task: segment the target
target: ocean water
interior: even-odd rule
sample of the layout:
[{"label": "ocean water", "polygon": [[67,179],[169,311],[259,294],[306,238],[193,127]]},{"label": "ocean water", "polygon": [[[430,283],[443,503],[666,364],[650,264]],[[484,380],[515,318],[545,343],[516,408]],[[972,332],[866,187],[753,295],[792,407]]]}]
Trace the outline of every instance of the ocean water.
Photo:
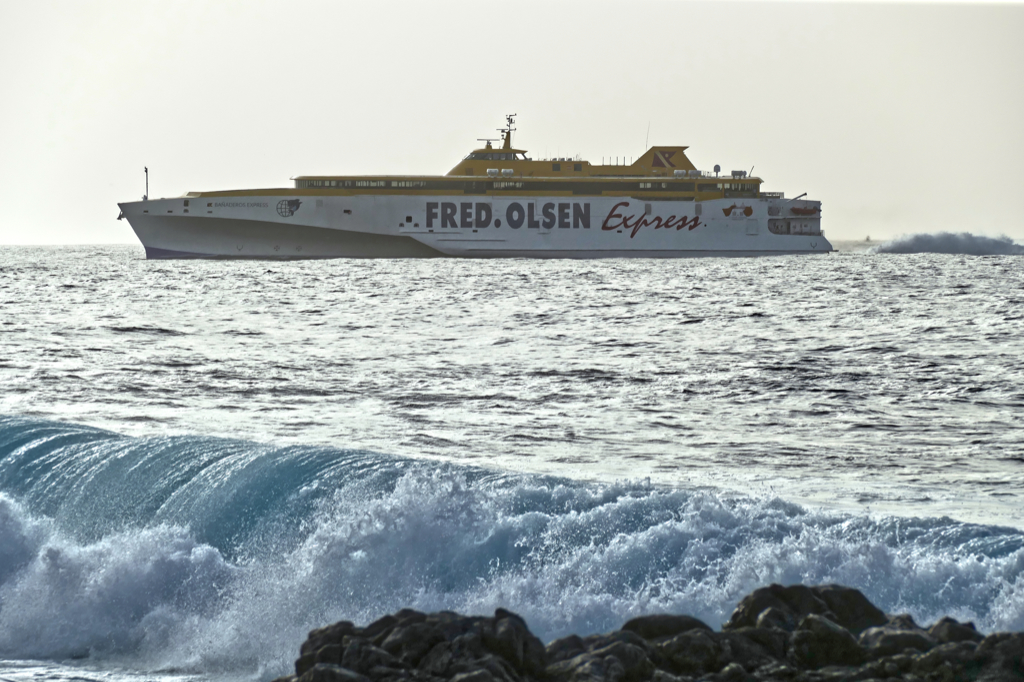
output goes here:
[{"label": "ocean water", "polygon": [[614,629],[630,616],[661,611],[689,613],[719,627],[741,596],[769,582],[837,582],[857,587],[884,610],[910,613],[922,623],[946,614],[975,621],[983,631],[1024,628],[1024,261],[1013,242],[968,235],[922,235],[824,257],[669,261],[497,261],[153,262],[136,247],[0,248],[0,678],[7,680],[265,680],[287,671],[307,630],[342,617],[364,623],[403,606],[485,613],[500,605],[521,613],[542,639]]}]

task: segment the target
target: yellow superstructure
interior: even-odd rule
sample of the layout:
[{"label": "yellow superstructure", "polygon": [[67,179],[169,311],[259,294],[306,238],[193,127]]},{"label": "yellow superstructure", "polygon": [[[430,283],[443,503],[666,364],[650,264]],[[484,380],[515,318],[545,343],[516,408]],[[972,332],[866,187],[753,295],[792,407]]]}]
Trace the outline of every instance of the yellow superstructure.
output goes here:
[{"label": "yellow superstructure", "polygon": [[485,147],[474,150],[443,176],[301,176],[294,179],[296,189],[302,194],[500,195],[573,196],[628,196],[648,200],[687,200],[704,201],[722,198],[755,198],[760,196],[761,179],[736,170],[728,178],[697,170],[686,154],[687,146],[654,146],[630,165],[596,165],[580,158],[530,159],[526,150],[512,147],[513,114],[502,131],[502,146],[495,149],[488,140]]}]

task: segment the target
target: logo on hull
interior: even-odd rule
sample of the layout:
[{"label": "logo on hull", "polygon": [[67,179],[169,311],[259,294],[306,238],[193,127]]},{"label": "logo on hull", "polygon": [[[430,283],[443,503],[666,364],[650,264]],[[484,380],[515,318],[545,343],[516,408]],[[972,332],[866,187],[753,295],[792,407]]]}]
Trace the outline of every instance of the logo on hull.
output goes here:
[{"label": "logo on hull", "polygon": [[299,208],[301,204],[301,201],[297,199],[285,199],[278,202],[277,209],[278,214],[282,217],[291,217]]}]

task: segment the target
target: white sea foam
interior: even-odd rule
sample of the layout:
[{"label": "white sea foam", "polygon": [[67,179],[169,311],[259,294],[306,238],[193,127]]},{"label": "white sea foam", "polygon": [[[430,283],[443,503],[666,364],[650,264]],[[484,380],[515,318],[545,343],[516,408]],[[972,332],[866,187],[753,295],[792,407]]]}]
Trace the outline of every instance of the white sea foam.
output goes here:
[{"label": "white sea foam", "polygon": [[1018,244],[1008,237],[990,237],[963,232],[959,233],[942,232],[938,233],[905,235],[871,248],[867,252],[873,254],[889,253],[894,254],[909,254],[928,253],[974,255],[982,256],[989,255],[1024,255],[1024,245]]},{"label": "white sea foam", "polygon": [[218,548],[199,542],[187,527],[158,524],[113,532],[94,542],[75,541],[13,499],[0,495],[0,556],[19,557],[4,563],[5,578],[0,588],[0,657],[57,659],[88,654],[96,660],[131,660],[134,667],[253,674],[267,678],[287,671],[308,628],[343,618],[363,623],[402,607],[488,613],[500,605],[521,613],[541,638],[611,630],[631,616],[653,612],[690,613],[718,627],[744,593],[769,583],[840,583],[858,587],[887,612],[907,611],[924,624],[944,614],[975,621],[982,630],[1024,629],[1024,535],[1014,530],[961,524],[945,519],[870,519],[811,511],[779,500],[725,499],[708,492],[660,489],[646,484],[588,485],[530,477],[482,478],[449,466],[416,465],[395,477],[357,477],[336,486],[309,509],[295,542],[252,543],[229,562]]}]

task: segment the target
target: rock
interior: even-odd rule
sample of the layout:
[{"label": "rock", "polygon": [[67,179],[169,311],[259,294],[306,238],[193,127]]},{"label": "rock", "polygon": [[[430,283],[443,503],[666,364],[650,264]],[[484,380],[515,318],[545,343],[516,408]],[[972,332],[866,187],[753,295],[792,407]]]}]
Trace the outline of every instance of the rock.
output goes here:
[{"label": "rock", "polygon": [[543,646],[520,616],[500,608],[490,617],[461,615],[451,612],[423,613],[409,608],[381,618],[362,629],[346,621],[312,631],[301,647],[294,674],[274,682],[863,682],[886,679],[925,682],[998,682],[1024,679],[1024,633],[999,633],[983,637],[971,624],[944,617],[925,631],[907,614],[885,616],[857,591],[835,585],[807,587],[773,585],[753,592],[742,600],[720,633],[691,616],[662,614],[633,618],[616,631],[582,637],[571,635]]},{"label": "rock", "polygon": [[391,615],[386,615],[367,626],[359,634],[363,637],[371,639],[390,630],[391,627],[398,623],[398,619]]},{"label": "rock", "polygon": [[486,655],[471,662],[457,662],[450,668],[454,670],[460,667],[467,667],[478,668],[488,671],[498,682],[519,682],[520,678],[515,671],[506,660],[499,656],[493,655]]},{"label": "rock", "polygon": [[724,682],[743,682],[749,679],[754,679],[747,672],[744,667],[737,663],[731,663],[726,666],[716,675],[714,679]]},{"label": "rock", "polygon": [[[517,615],[499,608],[495,613],[494,639],[490,648],[517,669],[521,668],[530,674],[540,674],[546,667],[546,653],[543,644],[529,631],[524,620]],[[483,645],[488,646],[486,638]]]},{"label": "rock", "polygon": [[720,658],[722,663],[735,662],[750,670],[760,667],[774,660],[785,658],[788,644],[788,636],[782,631],[774,629],[770,630],[760,630],[756,628],[743,628],[729,632],[715,633],[713,635],[721,650]]},{"label": "rock", "polygon": [[341,665],[345,668],[364,674],[368,672],[374,667],[395,668],[401,668],[406,667],[401,661],[384,650],[377,647],[363,639],[353,639],[343,653]]},{"label": "rock", "polygon": [[452,682],[494,682],[494,677],[489,671],[481,669],[476,671],[458,674],[451,678]]},{"label": "rock", "polygon": [[392,655],[400,658],[412,665],[417,665],[422,657],[437,644],[445,640],[435,624],[427,623],[424,616],[423,620],[417,620],[413,617],[405,620],[391,629],[381,644],[382,649]]},{"label": "rock", "polygon": [[781,661],[777,661],[763,666],[756,671],[756,677],[765,680],[788,680],[795,679],[800,675],[799,671],[795,669],[785,662]]},{"label": "rock", "polygon": [[572,658],[580,654],[586,649],[583,641],[578,635],[572,635],[552,642],[546,647],[546,657],[549,664],[554,663]]},{"label": "rock", "polygon": [[889,626],[869,628],[860,634],[859,642],[866,652],[869,658],[876,659],[902,653],[908,649],[922,652],[926,652],[936,645],[936,641],[924,631],[919,629],[897,629]]},{"label": "rock", "polygon": [[327,664],[317,664],[312,668],[298,678],[298,682],[370,682],[369,678],[351,670],[337,665]]},{"label": "rock", "polygon": [[1002,680],[1024,680],[1024,633],[998,633],[987,636],[979,643],[975,652],[976,660],[982,664],[982,674],[978,677],[979,682],[1002,682]]},{"label": "rock", "polygon": [[447,642],[442,642],[437,644],[419,661],[418,668],[426,673],[439,676],[444,674],[449,668],[455,658],[452,651],[452,645]]},{"label": "rock", "polygon": [[312,653],[328,644],[341,644],[345,636],[356,634],[356,628],[353,623],[346,621],[341,621],[332,625],[310,631],[307,639],[302,645],[300,649],[300,654]]},{"label": "rock", "polygon": [[295,672],[296,676],[301,676],[316,664],[316,656],[315,652],[309,652],[300,656],[295,662]]},{"label": "rock", "polygon": [[711,632],[712,628],[698,619],[684,615],[657,614],[630,619],[620,629],[633,632],[648,640],[653,640],[670,637],[694,629],[701,629]]},{"label": "rock", "polygon": [[756,626],[759,615],[767,609],[772,608],[797,621],[804,615],[825,613],[828,609],[824,602],[814,596],[810,588],[802,585],[786,587],[777,584],[773,584],[768,587],[759,589],[742,599],[734,611],[729,621],[723,625],[723,630]]},{"label": "rock", "polygon": [[545,675],[552,680],[559,680],[567,682],[624,682],[625,671],[621,662],[615,656],[598,657],[585,653],[571,659],[557,663],[548,667]]},{"label": "rock", "polygon": [[601,649],[617,642],[622,642],[634,645],[648,651],[652,650],[654,645],[639,635],[634,632],[626,630],[619,630],[606,634],[587,637],[582,640],[586,649],[589,650]]},{"label": "rock", "polygon": [[942,643],[969,641],[980,642],[984,637],[976,629],[973,623],[960,623],[954,619],[948,617],[944,617],[932,625],[928,630],[929,635],[934,638],[937,642]]},{"label": "rock", "polygon": [[885,626],[890,629],[915,631],[922,630],[916,623],[910,614],[898,614],[894,615],[890,615],[886,617],[886,622],[882,623],[879,627]]},{"label": "rock", "polygon": [[709,633],[699,629],[695,629],[680,634],[659,644],[656,648],[665,660],[669,663],[672,672],[690,675],[700,675],[710,672],[716,672],[722,667],[719,663],[719,654],[721,650],[718,644]]},{"label": "rock", "polygon": [[[627,682],[640,682],[650,679],[655,667],[648,657],[644,649],[636,645],[618,641],[604,648],[593,651],[591,655],[597,658],[603,658],[614,657],[623,668],[624,678]],[[605,663],[610,666],[610,661]]]},{"label": "rock", "polygon": [[411,609],[405,608],[393,614],[394,617],[399,624],[405,626],[424,621],[427,619],[427,614]]},{"label": "rock", "polygon": [[857,634],[868,627],[883,625],[887,622],[885,614],[876,607],[858,590],[837,585],[825,585],[810,587],[799,585],[786,587],[775,584],[755,591],[742,600],[722,630],[728,630],[744,627],[775,627],[792,632],[803,617],[809,615],[820,615]]},{"label": "rock", "polygon": [[762,648],[766,655],[774,659],[782,659],[786,658],[787,646],[789,637],[785,631],[775,628],[756,627],[756,628],[744,627],[731,631],[733,635],[745,638],[757,644]]},{"label": "rock", "polygon": [[344,649],[341,644],[328,644],[316,651],[314,655],[314,663],[324,663],[337,665],[341,665]]},{"label": "rock", "polygon": [[828,609],[834,615],[833,621],[856,635],[868,628],[882,625],[886,623],[886,614],[876,607],[858,590],[838,585],[831,584],[812,587],[812,592],[827,605]]},{"label": "rock", "polygon": [[977,643],[969,641],[951,642],[938,645],[927,652],[919,655],[914,659],[913,668],[916,673],[924,675],[930,673],[947,664],[953,669],[969,666],[974,660]]},{"label": "rock", "polygon": [[589,664],[596,659],[588,653],[581,653],[570,658],[565,658],[559,661],[550,663],[545,670],[545,676],[551,679],[558,680],[567,680],[571,679],[575,676],[577,671]]},{"label": "rock", "polygon": [[790,632],[794,631],[798,623],[793,614],[780,608],[772,607],[768,607],[757,616],[756,625],[757,628],[776,628],[783,631]]},{"label": "rock", "polygon": [[656,669],[651,678],[651,682],[691,682],[691,678],[681,678],[659,669]]},{"label": "rock", "polygon": [[455,637],[451,642],[449,648],[452,656],[458,659],[478,659],[486,656],[486,651],[483,645],[480,635],[476,632],[470,631]]},{"label": "rock", "polygon": [[846,629],[822,616],[811,614],[804,618],[790,639],[790,654],[794,662],[801,667],[815,669],[830,665],[849,666],[861,665],[866,659],[864,651],[850,632]]}]

